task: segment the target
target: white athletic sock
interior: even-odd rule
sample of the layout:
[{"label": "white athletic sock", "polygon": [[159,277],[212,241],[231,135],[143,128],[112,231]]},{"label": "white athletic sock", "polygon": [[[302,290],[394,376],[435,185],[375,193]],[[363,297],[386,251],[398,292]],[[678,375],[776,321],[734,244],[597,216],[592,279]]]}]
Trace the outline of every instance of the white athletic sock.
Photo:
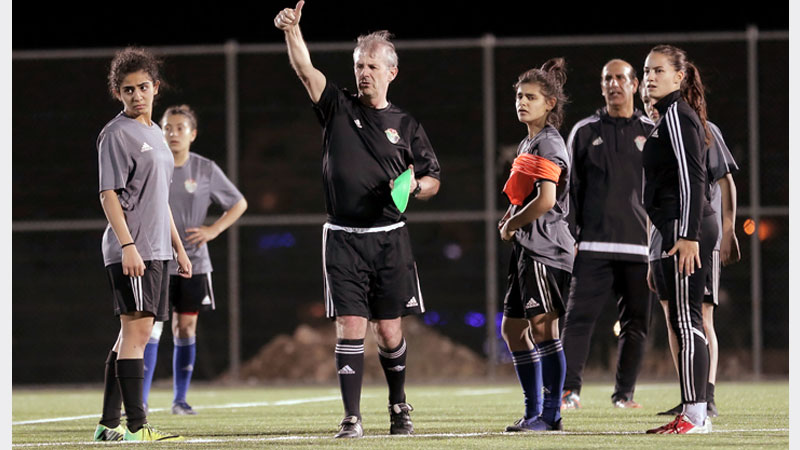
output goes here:
[{"label": "white athletic sock", "polygon": [[697,426],[701,427],[704,426],[707,415],[707,402],[698,402],[696,403],[688,404],[684,404],[684,414],[690,422]]}]

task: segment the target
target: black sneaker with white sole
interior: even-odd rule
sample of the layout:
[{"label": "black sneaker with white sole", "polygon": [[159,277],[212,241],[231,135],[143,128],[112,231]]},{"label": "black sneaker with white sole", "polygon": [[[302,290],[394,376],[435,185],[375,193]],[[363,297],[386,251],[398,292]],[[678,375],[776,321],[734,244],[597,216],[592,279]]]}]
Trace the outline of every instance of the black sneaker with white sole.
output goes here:
[{"label": "black sneaker with white sole", "polygon": [[349,416],[344,418],[340,424],[339,431],[334,437],[337,438],[359,438],[363,436],[363,430],[361,421],[359,417],[355,416]]},{"label": "black sneaker with white sole", "polygon": [[390,434],[395,435],[409,435],[413,434],[414,430],[413,424],[410,418],[410,412],[413,411],[413,407],[409,404],[405,403],[399,403],[389,406],[390,418]]}]

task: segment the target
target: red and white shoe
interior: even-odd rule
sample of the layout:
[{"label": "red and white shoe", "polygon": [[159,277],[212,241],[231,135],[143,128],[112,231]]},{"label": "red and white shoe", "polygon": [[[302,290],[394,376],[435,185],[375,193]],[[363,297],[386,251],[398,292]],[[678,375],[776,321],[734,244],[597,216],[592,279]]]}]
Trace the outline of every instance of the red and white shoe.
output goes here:
[{"label": "red and white shoe", "polygon": [[657,428],[651,429],[646,431],[647,434],[705,434],[710,433],[712,428],[710,419],[707,417],[703,425],[699,426],[694,424],[683,414],[678,414],[675,419],[667,424]]}]

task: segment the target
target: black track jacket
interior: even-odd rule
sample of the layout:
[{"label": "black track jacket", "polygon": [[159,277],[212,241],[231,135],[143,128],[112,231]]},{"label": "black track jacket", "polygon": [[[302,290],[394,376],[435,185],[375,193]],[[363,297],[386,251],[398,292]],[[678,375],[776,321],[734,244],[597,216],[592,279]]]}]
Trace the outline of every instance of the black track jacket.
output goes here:
[{"label": "black track jacket", "polygon": [[700,226],[703,216],[715,214],[709,202],[709,184],[707,180],[706,160],[708,156],[708,148],[705,142],[705,132],[700,119],[694,110],[681,98],[680,91],[675,91],[658,101],[655,105],[659,113],[660,118],[647,140],[643,153],[643,162],[645,175],[644,206],[654,225],[660,230],[669,220],[678,220],[678,237],[696,241],[700,239]]},{"label": "black track jacket", "polygon": [[570,190],[573,231],[580,253],[590,257],[638,262],[647,262],[648,248],[645,210],[642,204],[642,152],[647,137],[655,124],[637,108],[631,118],[619,118],[611,117],[604,106],[591,116],[579,121],[572,129],[567,144],[572,156],[573,165]]}]

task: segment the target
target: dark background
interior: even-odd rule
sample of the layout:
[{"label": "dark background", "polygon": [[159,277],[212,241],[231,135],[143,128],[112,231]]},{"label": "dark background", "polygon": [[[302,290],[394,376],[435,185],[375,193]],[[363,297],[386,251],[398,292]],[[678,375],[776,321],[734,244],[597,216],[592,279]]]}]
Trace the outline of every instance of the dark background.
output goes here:
[{"label": "dark background", "polygon": [[[399,39],[429,39],[478,37],[489,32],[499,37],[520,36],[587,35],[689,31],[739,31],[756,24],[761,30],[789,30],[788,4],[784,2],[738,2],[706,1],[684,2],[592,2],[589,7],[584,2],[564,1],[396,1],[358,1],[310,0],[304,5],[301,25],[307,41],[353,40],[358,34],[387,28]],[[282,37],[273,26],[273,18],[283,7],[295,7],[295,1],[235,1],[123,2],[51,2],[44,8],[38,2],[16,0],[13,5],[13,49],[70,48],[171,45],[218,44],[230,39],[243,43],[281,42]]]},{"label": "dark background", "polygon": [[[506,2],[467,6],[459,2],[344,2],[313,0],[304,6],[302,25],[307,42],[352,42],[360,33],[389,28],[399,40],[477,38],[489,32],[499,37],[530,37],[725,31],[741,32],[752,23],[762,31],[790,29],[785,3],[773,8],[704,3],[691,9],[658,18],[640,3],[606,4],[584,11],[574,3]],[[121,107],[104,90],[109,57],[13,59],[12,221],[103,220],[96,190],[97,176],[95,141],[98,131]],[[119,327],[111,315],[99,244],[102,227],[95,230],[12,233],[13,382],[17,384],[101,381],[103,359]],[[283,53],[244,53],[237,56],[239,92],[239,186],[251,205],[247,216],[282,214],[320,214],[324,212],[319,171],[319,129],[302,88]],[[219,45],[232,38],[241,43],[281,43],[284,37],[271,23],[279,9],[293,2],[184,2],[171,7],[156,3],[60,3],[42,8],[33,2],[13,4],[13,50],[115,48],[131,44],[150,46]],[[454,49],[399,49],[401,71],[389,95],[424,124],[443,167],[443,188],[432,202],[411,204],[409,212],[480,211],[483,207],[482,50],[475,47]],[[247,360],[276,334],[293,332],[298,323],[321,323],[320,226],[240,226],[242,359]],[[484,313],[484,222],[413,222],[409,225],[430,316],[426,319],[441,332],[481,353],[486,349],[484,324],[464,320]],[[638,68],[652,43],[499,47],[495,51],[497,150],[514,149],[525,132],[514,116],[511,86],[519,73],[555,55],[566,57],[569,69],[566,90],[571,99],[562,133],[566,137],[573,124],[602,105],[598,74],[605,61],[620,56]],[[710,117],[721,129],[742,171],[736,175],[740,208],[749,205],[746,45],[741,41],[679,43],[698,64],[708,87]],[[789,204],[788,85],[788,40],[759,42],[761,205],[782,207]],[[201,130],[193,150],[211,158],[226,170],[224,55],[165,55],[165,75],[171,87],[160,92],[154,117],[158,119],[167,105],[187,102],[198,112]],[[764,218],[771,231],[762,243],[764,305],[762,324],[766,359],[785,358],[789,348],[788,287],[789,216],[778,214]],[[716,317],[723,357],[737,357],[750,349],[750,239],[741,232],[742,217],[737,222],[744,261],[723,271],[721,307]],[[210,244],[218,312],[203,315],[198,331],[197,379],[214,379],[228,367],[227,239],[223,236]],[[352,86],[352,61],[348,51],[313,52],[314,64],[342,86]],[[614,349],[612,300],[597,330],[591,365],[606,368]],[[164,327],[157,377],[169,377],[171,362],[171,336]],[[721,362],[720,379],[739,377],[750,368],[746,357]],[[653,343],[656,349],[665,349],[661,311],[654,309]],[[500,244],[498,286],[503,290],[508,247]],[[501,187],[508,170],[499,162],[495,184]],[[497,203],[501,209],[507,204],[497,188]]]}]

